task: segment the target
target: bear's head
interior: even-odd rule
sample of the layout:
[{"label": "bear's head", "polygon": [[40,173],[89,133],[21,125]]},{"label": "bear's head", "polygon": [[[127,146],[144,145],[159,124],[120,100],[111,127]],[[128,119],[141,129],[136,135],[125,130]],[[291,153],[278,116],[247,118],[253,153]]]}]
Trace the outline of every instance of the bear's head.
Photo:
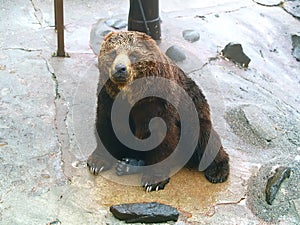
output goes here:
[{"label": "bear's head", "polygon": [[115,89],[121,90],[129,83],[138,78],[157,75],[161,69],[160,65],[169,63],[167,57],[162,53],[154,40],[149,36],[143,33],[134,31],[126,31],[122,32],[110,32],[105,38],[102,44],[100,53],[98,58],[101,82],[104,84],[106,81],[110,80]]}]

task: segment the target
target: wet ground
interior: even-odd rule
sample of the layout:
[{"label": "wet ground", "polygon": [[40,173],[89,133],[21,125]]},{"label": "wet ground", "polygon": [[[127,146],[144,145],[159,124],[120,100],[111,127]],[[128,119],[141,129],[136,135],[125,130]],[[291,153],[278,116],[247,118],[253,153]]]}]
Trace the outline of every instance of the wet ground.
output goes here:
[{"label": "wet ground", "polygon": [[[121,203],[157,201],[177,207],[181,213],[178,224],[300,224],[300,63],[292,54],[292,35],[300,35],[299,1],[282,2],[278,1],[195,1],[191,0],[181,1],[161,0],[162,40],[160,47],[164,50],[175,44],[187,56],[185,61],[178,63],[200,86],[209,100],[214,124],[222,139],[231,161],[231,175],[227,182],[215,185],[207,182],[202,173],[183,169],[173,177],[164,191],[147,193],[140,187],[120,185],[101,176],[95,178],[89,174],[84,163],[97,144],[93,129],[95,114],[98,72],[96,67],[97,59],[93,51],[98,51],[102,37],[94,33],[96,27],[100,30],[111,29],[103,24],[109,18],[127,19],[129,1],[79,1],[65,1],[65,42],[70,58],[56,58],[51,56],[56,49],[56,36],[53,26],[53,2],[49,0],[13,1],[1,1],[0,71],[0,224],[124,224],[113,218],[108,206]],[[292,174],[282,184],[271,206],[265,200],[265,185],[277,166],[289,166]],[[240,43],[251,61],[247,69],[239,67],[221,57],[220,52],[230,42]],[[182,31],[192,29],[200,33],[200,40],[191,44],[182,38]]]}]

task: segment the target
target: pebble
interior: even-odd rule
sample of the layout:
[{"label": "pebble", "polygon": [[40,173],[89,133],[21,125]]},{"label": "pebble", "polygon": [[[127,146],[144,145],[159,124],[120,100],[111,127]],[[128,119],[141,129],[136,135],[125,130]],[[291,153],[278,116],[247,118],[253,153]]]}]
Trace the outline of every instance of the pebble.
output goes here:
[{"label": "pebble", "polygon": [[171,46],[171,47],[167,49],[166,54],[167,56],[175,62],[180,62],[185,60],[186,59],[186,55],[184,54],[183,49],[182,51],[179,47],[175,46]]},{"label": "pebble", "polygon": [[198,41],[200,39],[200,35],[199,32],[198,32],[194,30],[184,30],[182,33],[183,36],[185,40],[186,40],[192,43]]},{"label": "pebble", "polygon": [[291,36],[292,40],[292,45],[293,47],[292,52],[293,56],[298,60],[296,61],[300,61],[300,36],[299,36],[295,34],[294,34]]},{"label": "pebble", "polygon": [[177,209],[171,206],[156,202],[151,202],[149,203],[134,203],[115,205],[110,207],[111,212],[117,219],[122,220],[128,223],[160,223],[170,221],[178,221],[179,213]]},{"label": "pebble", "polygon": [[235,63],[236,63],[243,67],[248,67],[249,64],[251,60],[243,51],[242,45],[238,43],[234,43],[230,42],[230,43],[226,45],[222,52],[221,52],[224,57],[227,58]]}]

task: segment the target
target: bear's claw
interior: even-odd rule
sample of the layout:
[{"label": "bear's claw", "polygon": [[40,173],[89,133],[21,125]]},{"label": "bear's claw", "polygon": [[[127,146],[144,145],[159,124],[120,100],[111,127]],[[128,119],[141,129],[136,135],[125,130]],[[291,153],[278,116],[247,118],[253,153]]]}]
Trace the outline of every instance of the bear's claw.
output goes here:
[{"label": "bear's claw", "polygon": [[107,162],[99,158],[92,155],[88,158],[87,163],[87,165],[89,170],[93,175],[97,175],[102,172],[111,168],[111,165]]},{"label": "bear's claw", "polygon": [[[155,182],[154,180],[161,180],[153,177],[143,177],[142,180],[142,186],[144,187],[146,192],[156,191],[163,190],[165,187],[167,183],[169,183],[170,178],[168,178],[162,181]],[[147,181],[148,179],[148,183]]]}]

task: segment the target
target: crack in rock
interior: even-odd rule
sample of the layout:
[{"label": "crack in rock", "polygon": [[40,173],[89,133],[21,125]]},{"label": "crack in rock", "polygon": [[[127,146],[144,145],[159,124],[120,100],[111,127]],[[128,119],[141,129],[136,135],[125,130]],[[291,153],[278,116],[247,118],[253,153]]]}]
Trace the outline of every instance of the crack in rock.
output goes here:
[{"label": "crack in rock", "polygon": [[12,47],[8,48],[2,48],[2,50],[16,50],[28,52],[40,52],[43,50],[41,49],[33,49],[18,47]]},{"label": "crack in rock", "polygon": [[43,58],[46,64],[47,68],[47,69],[52,76],[52,80],[54,81],[55,85],[55,100],[58,99],[62,98],[61,97],[61,95],[59,91],[59,83],[56,76],[55,72],[53,68],[50,64],[46,58]]},{"label": "crack in rock", "polygon": [[38,22],[38,25],[39,23],[42,27],[43,23],[43,14],[41,10],[38,5],[38,2],[35,0],[30,0],[31,3],[34,9],[34,15],[36,18]]}]

